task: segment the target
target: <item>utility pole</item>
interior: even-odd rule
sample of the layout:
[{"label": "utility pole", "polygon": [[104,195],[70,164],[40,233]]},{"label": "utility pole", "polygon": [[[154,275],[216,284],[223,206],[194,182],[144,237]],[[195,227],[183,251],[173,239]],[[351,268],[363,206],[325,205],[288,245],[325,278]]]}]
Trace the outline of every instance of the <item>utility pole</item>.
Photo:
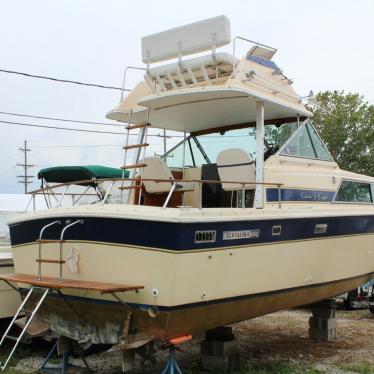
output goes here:
[{"label": "utility pole", "polygon": [[[162,134],[159,133],[157,136],[161,138],[163,138],[163,153],[164,155],[167,151],[167,139],[172,137],[166,134],[166,130],[164,129]],[[155,156],[162,156],[162,154],[154,153]]]},{"label": "utility pole", "polygon": [[35,166],[32,164],[28,164],[28,158],[27,156],[31,149],[27,148],[27,140],[25,140],[24,143],[24,147],[19,148],[20,151],[24,152],[24,163],[17,163],[17,166],[20,166],[24,168],[24,174],[16,177],[20,178],[19,183],[25,184],[24,185],[24,193],[27,194],[28,192],[28,184],[32,183],[31,179],[35,177],[33,176],[28,175],[28,169]]},{"label": "utility pole", "polygon": [[164,128],[163,133],[163,138],[164,154],[165,154],[167,150],[166,137],[166,131]]}]

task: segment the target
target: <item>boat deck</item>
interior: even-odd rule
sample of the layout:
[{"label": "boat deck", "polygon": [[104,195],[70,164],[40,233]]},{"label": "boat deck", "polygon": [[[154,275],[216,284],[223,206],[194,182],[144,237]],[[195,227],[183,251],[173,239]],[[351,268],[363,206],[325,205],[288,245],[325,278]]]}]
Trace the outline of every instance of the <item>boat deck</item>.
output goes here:
[{"label": "boat deck", "polygon": [[96,291],[102,293],[108,293],[132,291],[137,291],[144,288],[144,286],[138,285],[117,284],[100,282],[86,281],[65,279],[61,282],[59,278],[49,277],[44,277],[44,275],[40,281],[35,275],[19,273],[11,273],[7,274],[0,274],[0,280],[27,284],[34,286],[44,287],[54,289],[75,289],[92,291]]}]

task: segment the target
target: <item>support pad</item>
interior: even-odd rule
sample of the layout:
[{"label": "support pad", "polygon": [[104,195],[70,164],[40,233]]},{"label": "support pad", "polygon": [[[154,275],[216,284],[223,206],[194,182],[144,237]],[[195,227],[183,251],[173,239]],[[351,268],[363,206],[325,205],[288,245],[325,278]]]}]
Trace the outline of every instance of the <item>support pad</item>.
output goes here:
[{"label": "support pad", "polygon": [[317,304],[312,304],[312,317],[309,318],[309,327],[308,334],[310,339],[318,340],[323,341],[332,341],[336,339],[336,310],[337,306],[335,300],[329,299],[330,300],[325,300]]},{"label": "support pad", "polygon": [[205,338],[201,343],[201,353],[202,365],[205,370],[214,371],[220,370],[229,371],[235,369],[239,364],[239,347],[234,335],[231,327],[220,327],[218,328],[206,331]]}]

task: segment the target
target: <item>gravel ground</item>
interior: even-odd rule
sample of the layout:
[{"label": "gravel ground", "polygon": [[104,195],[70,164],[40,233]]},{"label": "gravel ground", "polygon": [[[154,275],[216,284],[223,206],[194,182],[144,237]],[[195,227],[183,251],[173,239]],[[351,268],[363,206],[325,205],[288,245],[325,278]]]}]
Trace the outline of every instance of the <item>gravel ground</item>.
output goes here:
[{"label": "gravel ground", "polygon": [[[337,340],[333,342],[317,342],[308,339],[308,320],[311,313],[307,310],[298,309],[276,313],[233,325],[233,328],[240,346],[242,367],[237,373],[268,373],[281,372],[276,369],[265,369],[274,363],[294,368],[284,372],[308,372],[301,368],[306,368],[314,373],[374,373],[374,317],[369,310],[347,311],[337,310]],[[89,366],[98,373],[121,373],[121,359],[118,351],[108,351],[88,357]],[[193,341],[183,345],[183,352],[177,353],[178,361],[185,373],[195,374],[202,371],[199,361],[199,348],[201,337],[196,337]],[[166,360],[166,352],[162,351],[157,354],[157,364],[140,367],[140,360],[137,360],[138,368],[131,373],[160,373]],[[26,358],[20,359],[15,368],[21,372],[35,371],[40,363],[42,357],[30,355]],[[247,369],[254,366],[265,368],[258,371]],[[80,360],[72,360],[73,363],[81,364]]]}]

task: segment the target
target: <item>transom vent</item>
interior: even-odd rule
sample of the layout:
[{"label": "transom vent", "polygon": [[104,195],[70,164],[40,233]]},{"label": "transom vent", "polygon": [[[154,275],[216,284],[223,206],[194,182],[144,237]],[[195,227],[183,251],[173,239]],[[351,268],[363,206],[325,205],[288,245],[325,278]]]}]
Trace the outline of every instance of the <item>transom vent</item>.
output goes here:
[{"label": "transom vent", "polygon": [[216,240],[216,231],[214,230],[208,230],[204,231],[195,231],[195,243],[200,243],[215,242]]}]

